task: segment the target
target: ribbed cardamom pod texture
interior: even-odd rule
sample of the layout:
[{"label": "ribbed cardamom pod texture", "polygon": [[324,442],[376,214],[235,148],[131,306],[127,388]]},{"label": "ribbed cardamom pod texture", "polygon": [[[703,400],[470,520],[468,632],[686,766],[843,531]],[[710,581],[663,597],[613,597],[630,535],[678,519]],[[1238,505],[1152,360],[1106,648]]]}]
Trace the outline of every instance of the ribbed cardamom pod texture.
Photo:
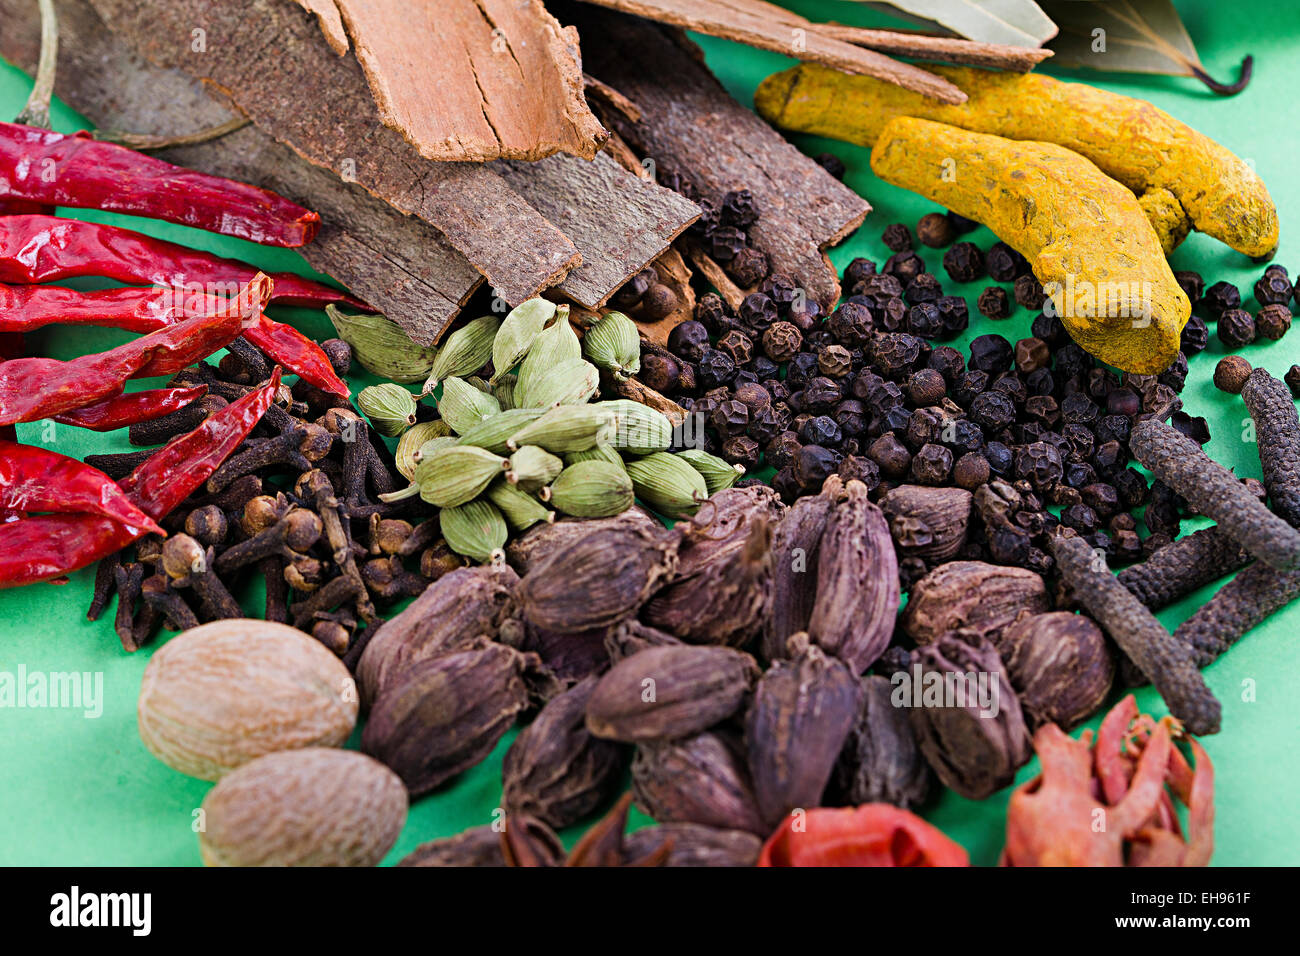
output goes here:
[{"label": "ribbed cardamom pod texture", "polygon": [[995,644],[1031,729],[1051,722],[1068,731],[1102,708],[1110,690],[1116,670],[1115,658],[1101,629],[1089,617],[1069,612],[1053,612],[1041,614],[1022,612],[1020,617],[1002,631]]},{"label": "ribbed cardamom pod texture", "polygon": [[587,726],[598,737],[629,742],[671,740],[696,734],[731,716],[741,708],[759,672],[756,664],[748,654],[728,648],[710,646],[672,645],[650,648],[618,662],[600,680],[587,706]]},{"label": "ribbed cardamom pod texture", "polygon": [[554,454],[587,450],[601,443],[607,443],[613,435],[617,424],[617,416],[592,405],[563,405],[550,409],[537,419],[525,425],[508,439],[507,446],[512,451],[526,445],[535,444]]},{"label": "ribbed cardamom pod texture", "polygon": [[869,498],[865,484],[853,480],[845,484],[844,497],[831,512],[819,548],[816,597],[807,632],[815,643],[846,662],[856,675],[863,673],[888,645],[892,637],[900,598],[897,558],[884,514]]},{"label": "ribbed cardamom pod texture", "polygon": [[520,364],[515,387],[515,394],[521,396],[530,394],[538,383],[553,369],[564,363],[582,359],[581,343],[569,320],[569,306],[559,306],[554,319],[537,337]]},{"label": "ribbed cardamom pod texture", "polygon": [[544,298],[536,297],[524,302],[510,311],[503,321],[494,338],[492,352],[494,373],[491,382],[495,385],[502,376],[514,370],[515,366],[523,359],[546,325],[556,314],[557,306]]},{"label": "ribbed cardamom pod texture", "polygon": [[705,480],[707,490],[710,495],[731,487],[745,474],[745,469],[742,465],[728,463],[723,459],[699,449],[685,449],[676,453],[698,471]]},{"label": "ribbed cardamom pod texture", "polygon": [[341,312],[331,303],[325,310],[340,337],[352,347],[354,357],[365,369],[381,379],[403,384],[425,380],[436,358],[437,348],[417,346],[396,323],[379,314],[349,315]]},{"label": "ribbed cardamom pod texture", "polygon": [[560,475],[564,467],[562,459],[535,445],[524,445],[511,454],[509,467],[506,476],[508,481],[526,491],[535,491],[552,482]]},{"label": "ribbed cardamom pod texture", "polygon": [[496,399],[463,379],[450,377],[442,382],[442,396],[438,401],[437,408],[440,416],[457,435],[461,435],[500,413],[501,409]]},{"label": "ribbed cardamom pod texture", "polygon": [[566,466],[550,486],[550,502],[559,512],[576,517],[593,518],[609,517],[630,508],[634,501],[632,482],[623,466],[600,461],[585,461]]},{"label": "ribbed cardamom pod texture", "polygon": [[485,497],[501,511],[511,531],[521,532],[538,523],[553,521],[556,513],[548,509],[529,493],[504,478],[500,478],[493,482],[484,493]]},{"label": "ribbed cardamom pod texture", "polygon": [[938,563],[954,558],[965,543],[973,501],[973,493],[961,488],[944,488],[909,485],[901,485],[882,496],[879,503],[888,521],[892,536],[900,552],[906,557],[915,557]]},{"label": "ribbed cardamom pod texture", "polygon": [[501,511],[489,501],[477,499],[460,506],[445,508],[438,514],[445,542],[456,553],[480,562],[498,561],[504,558],[504,548],[509,536],[508,526]]},{"label": "ribbed cardamom pod texture", "polygon": [[394,455],[397,469],[408,481],[413,481],[415,469],[417,464],[416,453],[427,442],[436,438],[450,437],[450,428],[446,423],[440,420],[424,422],[418,422],[405,431],[399,439]]},{"label": "ribbed cardamom pod texture", "polygon": [[454,507],[469,502],[486,489],[489,484],[504,474],[509,465],[509,460],[477,447],[453,445],[439,448],[418,464],[415,477],[421,497],[429,503],[442,508]]},{"label": "ribbed cardamom pod texture", "polygon": [[413,396],[403,386],[393,383],[383,383],[362,389],[357,398],[357,406],[367,417],[375,430],[386,437],[397,437],[416,422],[417,407]]},{"label": "ribbed cardamom pod texture", "polygon": [[463,377],[471,375],[483,367],[492,356],[493,342],[502,322],[496,315],[488,314],[472,320],[446,337],[438,351],[421,394],[431,394],[442,380],[452,376]]},{"label": "ribbed cardamom pod texture", "polygon": [[769,610],[765,617],[761,647],[763,657],[770,662],[788,656],[788,639],[796,633],[808,631],[817,592],[816,583],[821,540],[832,510],[843,491],[843,483],[835,474],[827,479],[820,494],[801,498],[788,508],[783,519],[774,530],[769,560],[771,579]]},{"label": "ribbed cardamom pod texture", "polygon": [[597,403],[597,407],[603,411],[611,411],[617,416],[618,426],[610,442],[617,449],[629,455],[646,455],[667,450],[673,443],[673,425],[664,414],[641,403],[628,399],[614,399]]},{"label": "ribbed cardamom pod texture", "polygon": [[543,409],[505,409],[497,414],[484,419],[477,424],[466,429],[458,438],[458,444],[481,447],[496,454],[508,454],[507,440],[525,426],[535,421],[545,413]]},{"label": "ribbed cardamom pod texture", "polygon": [[658,513],[671,518],[682,518],[695,514],[708,495],[707,487],[701,474],[687,462],[675,455],[665,452],[658,452],[627,463],[627,471],[633,482],[636,495]]},{"label": "ribbed cardamom pod texture", "polygon": [[888,803],[904,809],[915,809],[923,803],[930,792],[932,773],[921,752],[906,709],[894,706],[892,681],[886,676],[870,675],[861,679],[861,707],[855,724],[847,738],[835,771],[833,787],[839,802],[852,806],[870,803]]},{"label": "ribbed cardamom pod texture", "polygon": [[589,361],[619,380],[624,380],[640,371],[640,340],[638,328],[633,321],[621,312],[611,311],[587,331],[582,342],[582,349]]},{"label": "ribbed cardamom pod texture", "polygon": [[756,835],[739,829],[722,829],[687,823],[670,823],[643,828],[628,834],[624,842],[624,859],[629,860],[640,859],[669,840],[672,848],[663,865],[667,867],[751,867],[756,865],[762,846],[762,839]]},{"label": "ribbed cardamom pod texture", "polygon": [[760,835],[771,832],[760,815],[742,744],[732,733],[706,732],[678,740],[638,745],[632,767],[632,786],[637,808],[661,823],[678,822],[737,829]]},{"label": "ribbed cardamom pod texture", "polygon": [[1002,631],[1024,611],[1040,613],[1050,610],[1051,601],[1042,577],[1026,569],[974,561],[953,561],[941,565],[914,584],[900,622],[904,632],[919,644],[931,643],[947,632],[961,628],[976,631],[996,643]]}]

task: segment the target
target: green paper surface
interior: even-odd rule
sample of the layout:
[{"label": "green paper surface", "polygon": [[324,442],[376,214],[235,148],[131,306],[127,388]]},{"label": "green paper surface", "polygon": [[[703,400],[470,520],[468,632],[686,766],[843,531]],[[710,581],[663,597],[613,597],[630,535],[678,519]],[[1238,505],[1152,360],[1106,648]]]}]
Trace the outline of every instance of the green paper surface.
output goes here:
[{"label": "green paper surface", "polygon": [[[168,635],[133,656],[122,651],[112,628],[113,603],[98,623],[86,621],[94,568],[72,574],[68,583],[0,591],[0,675],[83,672],[102,685],[95,717],[76,709],[0,707],[0,865],[198,865],[194,816],[211,784],[181,776],[148,755],[137,734],[135,708],[141,676],[151,653]],[[1046,70],[1151,101],[1251,161],[1268,185],[1282,218],[1282,244],[1276,259],[1296,274],[1300,267],[1291,231],[1300,219],[1300,191],[1295,176],[1297,138],[1289,107],[1300,82],[1293,3],[1281,0],[1241,6],[1203,0],[1178,4],[1208,72],[1220,80],[1231,81],[1244,54],[1255,55],[1255,78],[1245,92],[1231,99],[1218,98],[1190,79]],[[1202,741],[1216,768],[1216,865],[1285,865],[1300,862],[1300,831],[1294,814],[1278,807],[1300,780],[1292,749],[1300,726],[1300,659],[1294,651],[1300,608],[1289,608],[1256,629],[1205,672],[1207,681],[1223,704],[1223,731]],[[387,863],[395,862],[420,843],[493,821],[500,797],[500,761],[514,733],[508,734],[489,759],[438,793],[417,800]],[[868,150],[814,137],[794,138],[808,153],[833,152],[849,167],[846,181],[875,207],[861,230],[830,254],[840,269],[859,254],[882,262],[889,254],[879,237],[889,222],[914,223],[936,207],[921,198],[878,181],[870,172]],[[1224,348],[1212,334],[1209,350],[1194,358],[1183,398],[1187,412],[1207,418],[1212,436],[1206,452],[1243,476],[1261,476],[1241,399],[1215,391],[1210,377]],[[1003,843],[1008,789],[977,803],[946,793],[926,807],[923,815],[968,848],[975,864],[995,864]],[[271,269],[314,275],[298,254],[159,223],[86,211],[63,211],[78,217],[119,224]],[[1256,308],[1250,289],[1263,268],[1207,237],[1195,233],[1171,258],[1174,269],[1197,269],[1210,282],[1225,279],[1239,284],[1248,308]],[[759,80],[793,61],[712,38],[698,38],[711,66],[734,95],[748,105]],[[43,422],[19,426],[19,439],[73,456],[130,450],[125,431],[103,435]],[[53,328],[28,336],[28,352],[63,359],[116,346],[131,336],[114,330]],[[957,287],[940,268],[942,250],[921,249],[928,268],[971,303],[971,330],[952,344],[964,351],[974,335],[996,331],[1012,341],[1029,335],[1030,313],[1020,308],[1008,321],[994,322],[977,315],[973,301],[987,281]],[[901,24],[852,2],[787,2],[809,18],[889,28]],[[1279,376],[1300,359],[1300,331],[1249,347],[1241,354]],[[16,115],[31,87],[27,76],[0,63],[0,117]],[[271,313],[320,339],[334,334],[323,313],[275,308]],[[1158,615],[1171,629],[1214,593],[1213,585]],[[70,132],[89,124],[60,104],[54,111],[55,129]],[[1148,687],[1137,693],[1140,708],[1157,716],[1167,713],[1159,697]],[[994,238],[983,228],[968,238],[987,250]],[[351,377],[354,392],[376,380],[363,374]],[[1019,784],[1037,773],[1036,761],[1016,775]],[[1207,522],[1185,519],[1184,533]],[[158,387],[160,381],[134,382],[132,388]],[[250,593],[245,607],[255,611],[259,597]],[[632,826],[649,822],[633,810]],[[564,834],[570,843],[582,827]]]}]

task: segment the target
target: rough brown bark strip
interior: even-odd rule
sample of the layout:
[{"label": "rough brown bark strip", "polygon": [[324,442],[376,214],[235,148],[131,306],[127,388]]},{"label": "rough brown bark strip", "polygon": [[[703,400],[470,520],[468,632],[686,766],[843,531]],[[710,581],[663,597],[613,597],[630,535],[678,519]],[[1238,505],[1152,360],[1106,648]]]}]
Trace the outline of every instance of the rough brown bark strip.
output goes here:
[{"label": "rough brown bark strip", "polygon": [[492,165],[512,188],[572,238],[584,260],[558,285],[561,292],[581,304],[593,309],[602,306],[615,291],[667,248],[674,238],[699,216],[700,208],[680,195],[629,173],[612,157],[601,152],[591,163],[558,154],[534,163],[503,161]]},{"label": "rough brown bark strip", "polygon": [[356,57],[363,67],[383,121],[398,132],[426,158],[437,161],[537,160],[561,152],[592,159],[606,134],[585,101],[576,31],[562,28],[538,0],[332,0],[348,28]]},{"label": "rough brown bark strip", "polygon": [[817,31],[814,24],[782,8],[756,0],[585,0],[590,3],[686,29],[742,43],[806,61],[817,62],[846,72],[871,76],[947,103],[958,104],[965,102],[967,96],[952,83],[927,71]]},{"label": "rough brown bark strip", "polygon": [[[309,164],[256,128],[247,127],[213,142],[171,149],[159,155],[171,162],[274,189],[321,213],[326,226],[312,244],[299,250],[314,268],[329,274],[396,321],[419,345],[433,342],[456,315],[461,303],[482,283],[482,277],[431,225],[398,212],[355,185],[346,185],[328,171]],[[148,65],[131,51],[124,40],[107,29],[86,0],[57,0],[62,37],[56,95],[101,126],[167,134],[214,125],[231,116],[230,105],[181,72]],[[33,69],[38,54],[39,24],[37,8],[30,0],[0,0],[0,56],[24,69]]]},{"label": "rough brown bark strip", "polygon": [[634,124],[613,115],[606,118],[634,150],[656,162],[660,175],[677,173],[692,182],[703,198],[719,201],[727,190],[746,188],[753,192],[762,214],[750,233],[755,245],[769,255],[773,270],[793,276],[826,310],[832,307],[840,292],[836,274],[821,250],[843,239],[861,223],[870,208],[868,204],[732,98],[705,66],[699,49],[674,30],[612,12],[577,6],[573,8],[581,32],[600,41],[587,43],[587,70],[635,101],[644,118]]},{"label": "rough brown bark strip", "polygon": [[[221,89],[261,128],[312,163],[336,171],[402,211],[433,224],[513,305],[560,281],[581,259],[573,243],[482,163],[430,163],[380,119],[360,65],[351,57],[337,57],[329,48],[312,14],[290,0],[246,0],[237,4],[190,0],[91,0],[107,26],[125,36],[138,52],[159,65],[178,68]],[[201,39],[205,53],[191,49]]]},{"label": "rough brown bark strip", "polygon": [[951,37],[931,36],[916,32],[876,30],[831,23],[818,24],[812,26],[816,32],[853,44],[897,56],[904,56],[934,62],[974,65],[1019,72],[1030,72],[1039,62],[1052,56],[1053,52],[1049,49],[1020,47],[974,41]]}]

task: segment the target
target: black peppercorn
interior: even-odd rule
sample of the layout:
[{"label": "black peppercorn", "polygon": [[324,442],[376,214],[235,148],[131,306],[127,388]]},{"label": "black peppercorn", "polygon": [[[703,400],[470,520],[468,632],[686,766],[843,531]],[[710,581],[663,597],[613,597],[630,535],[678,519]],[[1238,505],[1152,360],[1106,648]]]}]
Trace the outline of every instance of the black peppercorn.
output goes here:
[{"label": "black peppercorn", "polygon": [[1024,409],[1027,416],[1049,427],[1056,425],[1060,418],[1059,404],[1052,395],[1033,395],[1026,399]]},{"label": "black peppercorn", "polygon": [[1097,405],[1085,394],[1080,391],[1066,396],[1061,403],[1062,420],[1068,423],[1089,426],[1095,424],[1100,417],[1101,411]]},{"label": "black peppercorn", "polygon": [[1130,416],[1138,415],[1142,407],[1140,397],[1131,388],[1121,388],[1113,390],[1107,397],[1107,411],[1111,414]]},{"label": "black peppercorn", "polygon": [[863,257],[857,257],[850,262],[843,272],[843,283],[846,288],[851,288],[869,277],[877,274],[877,266],[875,262]]},{"label": "black peppercorn", "polygon": [[1285,304],[1291,300],[1294,289],[1284,269],[1279,267],[1266,271],[1262,278],[1257,281],[1254,286],[1255,299],[1262,305]]},{"label": "black peppercorn", "polygon": [[746,230],[759,219],[760,209],[751,192],[747,189],[728,191],[724,195],[719,210],[719,221],[725,226],[732,226]]},{"label": "black peppercorn", "polygon": [[945,421],[939,435],[940,443],[952,450],[956,456],[980,450],[984,445],[985,436],[978,425],[968,419],[954,419]]},{"label": "black peppercorn", "polygon": [[1011,565],[1021,565],[1028,556],[1031,545],[1030,536],[1022,531],[1007,527],[997,527],[989,535],[989,544],[990,554],[997,563]]},{"label": "black peppercorn", "polygon": [[1062,510],[1060,518],[1062,524],[1078,531],[1082,534],[1090,534],[1096,531],[1099,526],[1098,516],[1092,508],[1085,504],[1080,503],[1072,505]]},{"label": "black peppercorn", "polygon": [[1010,302],[1005,290],[998,286],[988,286],[980,294],[977,301],[977,308],[981,314],[991,319],[1004,319],[1009,317],[1011,313]]},{"label": "black peppercorn", "polygon": [[802,446],[795,432],[787,429],[767,443],[764,449],[764,456],[768,464],[778,470],[792,464],[794,457]]},{"label": "black peppercorn", "polygon": [[950,385],[959,380],[966,370],[965,359],[958,350],[950,346],[941,346],[933,350],[927,362],[927,367],[939,372],[946,383]]},{"label": "black peppercorn", "polygon": [[722,445],[722,458],[730,463],[741,465],[747,472],[756,470],[759,463],[760,447],[757,441],[745,435],[738,435],[727,439]]},{"label": "black peppercorn", "polygon": [[971,341],[969,367],[992,375],[1010,370],[1013,358],[1013,349],[1011,343],[1001,335],[993,334],[986,334],[977,337]]},{"label": "black peppercorn", "polygon": [[666,395],[675,391],[678,385],[680,374],[680,365],[678,360],[668,352],[659,350],[651,351],[647,350],[642,353],[640,370],[638,377],[643,383],[652,389]]},{"label": "black peppercorn", "polygon": [[766,382],[777,378],[780,372],[780,366],[765,355],[756,355],[751,361],[749,366],[760,383],[767,387]]},{"label": "black peppercorn", "polygon": [[1206,444],[1211,437],[1206,419],[1202,417],[1193,417],[1182,411],[1177,411],[1171,416],[1170,425],[1177,431],[1201,445]]},{"label": "black peppercorn", "polygon": [[1071,341],[1060,347],[1056,354],[1054,368],[1060,375],[1067,379],[1084,373],[1093,368],[1095,363],[1093,358],[1089,353],[1076,343]]},{"label": "black peppercorn", "polygon": [[919,451],[913,459],[911,466],[912,476],[919,484],[936,486],[944,484],[950,475],[953,463],[952,452],[940,445],[926,444]]},{"label": "black peppercorn", "polygon": [[772,403],[770,395],[764,387],[758,383],[746,382],[736,386],[733,395],[734,399],[741,402],[753,412],[766,407],[770,407]]},{"label": "black peppercorn", "polygon": [[929,302],[923,302],[911,307],[907,312],[906,329],[911,334],[926,338],[934,338],[944,333],[944,329],[939,309],[935,303]]},{"label": "black peppercorn", "polygon": [[804,445],[794,457],[793,466],[795,478],[804,489],[819,489],[824,481],[830,474],[835,473],[842,457],[830,449],[815,445]]},{"label": "black peppercorn", "polygon": [[772,479],[772,486],[780,496],[783,502],[789,505],[794,503],[802,493],[802,489],[794,475],[793,469],[789,464],[777,470]]},{"label": "black peppercorn", "polygon": [[904,333],[880,333],[873,342],[871,353],[872,364],[883,376],[896,380],[902,380],[915,366],[921,358],[923,342],[920,338]]},{"label": "black peppercorn", "polygon": [[1089,464],[1085,462],[1068,462],[1065,468],[1064,480],[1070,487],[1081,488],[1096,482],[1096,470]]},{"label": "black peppercorn", "polygon": [[970,369],[951,388],[951,397],[960,407],[968,408],[978,395],[982,393],[988,388],[989,380],[989,374],[978,369]]},{"label": "black peppercorn", "polygon": [[839,425],[843,433],[847,436],[855,437],[863,433],[866,429],[868,422],[868,416],[863,403],[856,399],[844,399],[835,406],[834,415],[835,422]]},{"label": "black peppercorn", "polygon": [[881,432],[890,431],[896,434],[904,433],[909,429],[913,415],[912,410],[898,404],[886,410],[880,420]]},{"label": "black peppercorn", "polygon": [[726,305],[718,294],[710,292],[697,298],[694,314],[695,319],[703,324],[711,334],[719,335],[726,330],[723,323],[730,320]]},{"label": "black peppercorn", "polygon": [[1047,298],[1043,287],[1031,273],[1025,273],[1015,279],[1013,290],[1015,301],[1021,306],[1034,311],[1041,310]]},{"label": "black peppercorn", "polygon": [[999,282],[1012,282],[1020,275],[1030,272],[1029,264],[1025,258],[1005,243],[997,242],[990,249],[985,258],[987,271],[991,278]]},{"label": "black peppercorn", "polygon": [[1200,274],[1194,271],[1178,271],[1173,274],[1176,281],[1188,298],[1192,308],[1196,307],[1200,301],[1204,290],[1204,281]]},{"label": "black peppercorn", "polygon": [[[705,349],[699,361],[697,368],[697,378],[699,387],[707,390],[727,385],[735,377],[736,365],[730,355],[718,349]],[[642,361],[642,377],[644,381],[645,357],[643,352]]]},{"label": "black peppercorn", "polygon": [[991,390],[998,391],[1008,396],[1018,406],[1023,405],[1028,395],[1024,382],[1016,372],[1007,372],[998,375],[991,386]]},{"label": "black peppercorn", "polygon": [[886,433],[873,441],[866,450],[867,457],[877,464],[882,475],[889,478],[900,479],[908,475],[911,465],[912,455],[893,433]]},{"label": "black peppercorn", "polygon": [[810,410],[825,411],[843,398],[843,389],[839,381],[823,376],[815,376],[809,380],[803,391],[803,405]]},{"label": "black peppercorn", "polygon": [[758,290],[761,294],[765,295],[777,304],[778,308],[786,308],[794,302],[798,293],[798,287],[794,279],[784,273],[774,273],[768,275],[760,284]]},{"label": "black peppercorn", "polygon": [[1180,351],[1173,362],[1158,377],[1158,383],[1164,385],[1176,392],[1181,392],[1185,384],[1188,371],[1188,364],[1186,356]]},{"label": "black peppercorn", "polygon": [[833,177],[842,180],[847,171],[845,165],[839,158],[828,152],[823,152],[818,154],[814,157],[814,161]]},{"label": "black peppercorn", "polygon": [[787,367],[786,381],[792,390],[802,389],[809,379],[818,372],[816,353],[806,352],[800,352],[791,359]]},{"label": "black peppercorn", "polygon": [[762,332],[778,319],[778,310],[777,303],[767,295],[760,292],[748,294],[742,301],[738,311],[738,317],[743,325],[754,332]]},{"label": "black peppercorn", "polygon": [[753,355],[753,340],[749,335],[739,330],[731,330],[719,338],[715,349],[726,354],[737,367],[745,365],[749,362]]},{"label": "black peppercorn", "polygon": [[968,242],[959,242],[945,252],[942,263],[945,270],[953,281],[961,283],[975,282],[985,274],[985,262],[984,255],[975,244]]},{"label": "black peppercorn", "polygon": [[913,412],[903,437],[906,445],[915,452],[925,444],[938,442],[941,432],[944,427],[945,418],[941,410],[937,408],[922,408]]},{"label": "black peppercorn", "polygon": [[999,391],[989,390],[975,397],[970,405],[969,412],[972,420],[986,430],[986,433],[994,433],[1012,424],[1015,420],[1015,407],[1011,399]]},{"label": "black peppercorn", "polygon": [[866,345],[873,333],[873,328],[871,311],[864,305],[851,302],[847,302],[840,305],[826,320],[825,327],[838,342],[849,348],[857,348]]},{"label": "black peppercorn", "polygon": [[928,272],[921,272],[906,285],[904,296],[905,303],[913,306],[923,302],[936,302],[942,293],[942,288],[938,279]]},{"label": "black peppercorn", "polygon": [[749,423],[749,408],[743,403],[734,399],[730,399],[719,403],[710,414],[709,422],[718,433],[724,436],[731,436],[741,434],[745,431]]},{"label": "black peppercorn", "polygon": [[1015,461],[1015,474],[1017,478],[1028,480],[1035,489],[1044,489],[1059,482],[1063,476],[1063,462],[1056,447],[1046,442],[1038,441],[1026,445],[1016,450]]},{"label": "black peppercorn", "polygon": [[1033,337],[1017,341],[1014,350],[1014,359],[1015,367],[1019,372],[1028,373],[1048,366],[1051,358],[1051,353],[1047,343],[1039,339]]},{"label": "black peppercorn", "polygon": [[1056,382],[1053,374],[1049,368],[1039,368],[1028,373],[1025,377],[1026,391],[1031,395],[1052,395],[1056,389]]},{"label": "black peppercorn", "polygon": [[911,251],[900,251],[890,256],[883,267],[884,273],[896,278],[905,286],[926,270],[924,263],[916,253]]},{"label": "black peppercorn", "polygon": [[1123,464],[1128,457],[1118,440],[1110,440],[1099,445],[1094,454],[1093,461],[1096,467],[1104,473]]},{"label": "black peppercorn", "polygon": [[1032,336],[1041,340],[1051,346],[1059,345],[1068,340],[1068,334],[1058,316],[1041,313],[1032,320],[1030,331]]},{"label": "black peppercorn", "polygon": [[812,418],[804,424],[799,434],[805,445],[819,445],[827,447],[837,446],[843,438],[843,434],[839,426],[833,418],[825,415],[820,415]]},{"label": "black peppercorn", "polygon": [[1205,349],[1208,344],[1208,328],[1205,320],[1198,316],[1190,317],[1181,334],[1180,341],[1180,349],[1184,354],[1189,356],[1197,354]]},{"label": "black peppercorn", "polygon": [[1218,319],[1217,334],[1222,343],[1230,349],[1237,349],[1250,344],[1255,341],[1257,333],[1253,317],[1243,309],[1233,307],[1222,312]]},{"label": "black peppercorn", "polygon": [[709,254],[713,259],[722,264],[729,262],[739,251],[747,246],[747,237],[745,232],[738,228],[727,226],[719,226],[707,232],[706,241]]},{"label": "black peppercorn", "polygon": [[783,416],[775,409],[770,404],[759,408],[750,410],[750,419],[746,432],[748,436],[763,444],[767,444],[780,435],[786,422]]},{"label": "black peppercorn", "polygon": [[1241,297],[1238,288],[1234,285],[1225,281],[1220,281],[1206,289],[1200,303],[1210,318],[1216,320],[1220,319],[1222,314],[1230,310],[1241,309]]},{"label": "black peppercorn", "polygon": [[752,247],[745,247],[738,250],[731,260],[726,265],[724,270],[740,289],[750,289],[756,287],[768,274],[770,267],[767,255],[761,251]]},{"label": "black peppercorn", "polygon": [[709,344],[709,332],[702,322],[689,320],[678,324],[668,335],[667,344],[668,350],[678,357],[691,362],[697,362]]},{"label": "black peppercorn", "polygon": [[852,372],[852,358],[849,350],[840,345],[828,345],[820,349],[818,353],[818,367],[823,375],[833,378],[842,378]]},{"label": "black peppercorn", "polygon": [[822,315],[821,307],[816,300],[806,297],[791,303],[787,309],[786,320],[805,333],[813,330],[817,325]]},{"label": "black peppercorn", "polygon": [[640,303],[650,284],[649,280],[642,273],[634,276],[615,292],[610,301],[611,305],[621,310],[632,310]]},{"label": "black peppercorn", "polygon": [[985,448],[984,454],[990,465],[992,472],[998,476],[1005,477],[1011,474],[1013,466],[1013,452],[1007,445],[999,441],[990,441]]},{"label": "black peppercorn", "polygon": [[880,474],[878,466],[867,458],[854,454],[846,454],[840,463],[837,472],[840,478],[845,481],[854,480],[861,481],[867,488],[869,492],[874,489],[880,484]]},{"label": "black peppercorn", "polygon": [[[1108,520],[1119,511],[1120,503],[1117,490],[1110,484],[1093,482],[1080,489],[1081,495],[1086,505],[1092,509],[1102,521]],[[1077,524],[1069,526],[1078,528]]]},{"label": "black peppercorn", "polygon": [[[758,376],[748,367],[738,368],[732,382],[733,389],[745,384],[758,384]],[[684,363],[683,368],[686,367]]]},{"label": "black peppercorn", "polygon": [[1290,330],[1293,318],[1289,308],[1283,304],[1267,304],[1255,315],[1255,321],[1257,332],[1260,337],[1274,341],[1280,340]]},{"label": "black peppercorn", "polygon": [[882,235],[882,240],[886,247],[895,253],[913,248],[913,242],[910,230],[903,223],[894,223],[887,225]]},{"label": "black peppercorn", "polygon": [[1300,365],[1294,365],[1284,374],[1284,379],[1291,391],[1294,398],[1300,399]]}]

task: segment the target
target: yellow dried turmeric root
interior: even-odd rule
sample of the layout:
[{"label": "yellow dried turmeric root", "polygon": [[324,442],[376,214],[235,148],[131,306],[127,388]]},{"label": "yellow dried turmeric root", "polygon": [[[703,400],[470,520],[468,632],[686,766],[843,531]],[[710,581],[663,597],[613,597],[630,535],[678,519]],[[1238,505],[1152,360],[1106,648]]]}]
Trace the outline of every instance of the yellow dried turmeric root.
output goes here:
[{"label": "yellow dried turmeric root", "polygon": [[756,109],[766,120],[784,129],[817,134],[871,147],[888,121],[903,114],[1013,139],[1052,142],[1089,158],[1099,169],[1140,195],[1164,188],[1176,198],[1195,228],[1252,257],[1270,255],[1278,243],[1278,215],[1264,183],[1246,163],[1224,147],[1147,102],[1078,83],[1069,83],[1033,73],[1023,74],[959,67],[933,67],[969,95],[965,105],[945,105],[886,83],[809,63],[766,77],[755,94]]},{"label": "yellow dried turmeric root", "polygon": [[985,223],[998,237],[1024,255],[1050,298],[1052,307],[1076,342],[1098,358],[1124,371],[1150,375],[1164,370],[1177,357],[1181,332],[1190,315],[1190,303],[1173,276],[1156,235],[1134,194],[1075,152],[1050,143],[1010,140],[911,117],[897,117],[883,127],[871,155],[872,170],[883,180],[919,193],[963,216]]}]

